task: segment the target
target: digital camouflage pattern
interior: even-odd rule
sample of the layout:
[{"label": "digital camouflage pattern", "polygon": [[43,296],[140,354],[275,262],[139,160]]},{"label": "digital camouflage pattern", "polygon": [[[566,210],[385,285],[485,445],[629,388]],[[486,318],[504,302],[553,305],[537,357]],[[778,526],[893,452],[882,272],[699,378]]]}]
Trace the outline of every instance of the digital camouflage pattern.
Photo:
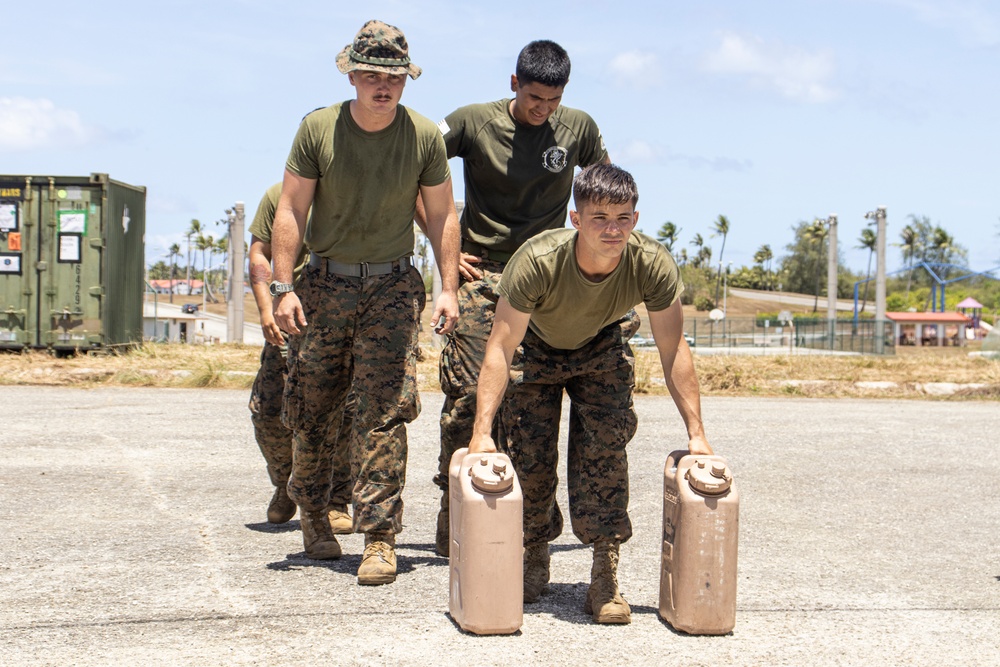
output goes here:
[{"label": "digital camouflage pattern", "polygon": [[369,20],[357,33],[352,44],[348,44],[338,55],[336,61],[339,71],[344,74],[357,70],[368,70],[392,74],[409,75],[415,80],[423,71],[409,60],[407,41],[402,31],[396,27],[377,20]]},{"label": "digital camouflage pattern", "polygon": [[331,439],[327,435],[339,431],[349,390],[353,389],[357,398],[354,433],[350,446],[354,526],[356,532],[396,533],[401,531],[407,450],[406,425],[419,415],[420,404],[416,380],[417,322],[425,300],[424,286],[416,269],[410,267],[403,272],[361,279],[322,273],[314,268],[307,268],[297,289],[309,325],[289,342],[289,376],[285,387],[283,421],[293,432],[293,467],[288,486],[289,496],[304,510],[314,511],[326,507],[330,494]]},{"label": "digital camouflage pattern", "polygon": [[454,451],[468,445],[472,435],[476,409],[476,395],[479,373],[484,359],[486,343],[491,332],[498,298],[496,291],[504,263],[484,260],[476,265],[484,277],[474,281],[463,280],[458,291],[460,314],[455,330],[448,337],[439,359],[439,378],[441,389],[445,396],[440,419],[441,445],[438,474],[433,478],[436,485],[443,490],[442,507],[448,508],[449,465]]},{"label": "digital camouflage pattern", "polygon": [[[292,468],[292,432],[281,421],[283,395],[287,374],[287,349],[265,342],[261,355],[261,363],[251,391],[249,406],[257,444],[266,462],[269,477],[274,487],[286,487]],[[348,456],[348,450],[353,419],[354,403],[352,394],[348,402],[346,417],[338,435],[336,445],[333,451],[331,505],[345,505],[351,502],[350,466]]]},{"label": "digital camouflage pattern", "polygon": [[514,357],[508,389],[501,408],[498,447],[511,457],[522,489],[524,508],[524,541],[526,545],[552,541],[562,533],[563,519],[555,497],[558,477],[558,434],[564,388],[571,399],[567,476],[571,520],[574,533],[585,545],[603,539],[624,543],[633,533],[627,510],[629,494],[626,446],[636,432],[637,420],[632,401],[635,359],[628,342],[641,323],[634,309],[622,319],[603,328],[593,340],[578,350],[563,350],[550,347],[529,330]]}]

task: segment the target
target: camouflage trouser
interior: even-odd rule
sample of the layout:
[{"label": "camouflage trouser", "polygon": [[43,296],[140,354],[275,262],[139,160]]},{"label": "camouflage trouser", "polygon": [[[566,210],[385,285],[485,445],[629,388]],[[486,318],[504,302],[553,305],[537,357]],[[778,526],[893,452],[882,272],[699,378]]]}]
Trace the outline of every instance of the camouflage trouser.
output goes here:
[{"label": "camouflage trouser", "polygon": [[476,392],[479,374],[483,361],[486,343],[491,332],[498,296],[495,291],[505,264],[489,261],[484,261],[476,265],[484,276],[479,280],[463,282],[458,292],[460,315],[455,331],[450,335],[440,356],[439,375],[440,385],[445,397],[440,419],[441,444],[439,458],[439,470],[433,481],[443,490],[442,507],[448,507],[448,493],[449,467],[452,454],[458,449],[468,446],[472,434],[476,408]]},{"label": "camouflage trouser", "polygon": [[425,300],[423,281],[413,267],[403,272],[365,278],[348,278],[307,268],[297,289],[309,325],[289,342],[289,375],[286,383],[283,420],[293,431],[293,465],[288,487],[290,496],[303,510],[316,511],[326,507],[329,497],[333,439],[327,435],[339,431],[349,390],[355,393],[357,404],[350,455],[355,532],[397,532],[401,531],[407,445],[405,424],[419,416],[420,404],[416,384],[416,352],[417,319]]},{"label": "camouflage trouser", "polygon": [[[283,487],[287,485],[292,466],[292,432],[281,421],[282,400],[287,374],[286,349],[266,342],[260,356],[261,363],[252,388],[249,406],[257,444],[265,460],[269,477],[275,487]],[[343,426],[338,433],[333,455],[332,474],[331,504],[346,505],[351,499],[350,466],[348,456],[348,449],[353,420],[354,402],[352,394],[348,402]]]},{"label": "camouflage trouser", "polygon": [[501,408],[500,446],[512,459],[522,488],[524,507],[524,544],[549,542],[562,533],[563,519],[555,497],[558,477],[558,433],[564,388],[571,400],[568,446],[567,477],[571,519],[574,534],[586,545],[602,538],[624,542],[633,534],[627,510],[629,497],[626,446],[635,433],[637,422],[631,397],[634,384],[634,357],[627,342],[639,327],[639,318],[634,311],[600,331],[596,338],[579,350],[561,350],[550,347],[529,330],[514,359],[510,384]]}]

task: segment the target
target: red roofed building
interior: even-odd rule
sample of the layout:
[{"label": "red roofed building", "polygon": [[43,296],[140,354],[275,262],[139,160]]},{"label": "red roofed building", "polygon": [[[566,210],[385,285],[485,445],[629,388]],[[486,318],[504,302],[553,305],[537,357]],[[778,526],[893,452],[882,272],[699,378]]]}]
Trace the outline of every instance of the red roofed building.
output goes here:
[{"label": "red roofed building", "polygon": [[944,346],[965,345],[966,341],[965,329],[972,324],[971,318],[959,312],[887,312],[885,317],[893,323],[895,339],[898,345],[935,346]]}]

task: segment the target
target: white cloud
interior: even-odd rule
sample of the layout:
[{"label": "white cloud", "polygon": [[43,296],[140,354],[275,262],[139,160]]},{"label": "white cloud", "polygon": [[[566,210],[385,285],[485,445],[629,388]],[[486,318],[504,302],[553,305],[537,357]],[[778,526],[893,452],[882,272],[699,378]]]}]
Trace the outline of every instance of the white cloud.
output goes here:
[{"label": "white cloud", "polygon": [[608,67],[616,83],[620,85],[636,85],[642,87],[652,87],[658,85],[661,81],[661,68],[657,54],[634,50],[621,53],[613,58]]},{"label": "white cloud", "polygon": [[834,56],[828,51],[809,52],[803,49],[778,43],[767,43],[759,37],[746,37],[731,33],[724,33],[716,50],[709,53],[705,61],[707,71],[723,74],[731,74],[745,77],[753,86],[773,91],[789,99],[810,103],[823,103],[837,98],[837,91],[828,83],[835,71]]},{"label": "white cloud", "polygon": [[621,157],[619,157],[619,151],[615,151],[613,158],[624,163],[639,162],[647,163],[656,161],[659,156],[664,152],[661,148],[640,140],[633,140],[626,145],[620,152]]},{"label": "white cloud", "polygon": [[30,150],[55,147],[77,147],[88,144],[97,138],[101,133],[97,128],[87,125],[75,110],[57,108],[49,99],[31,99],[20,97],[0,97],[0,148],[11,150]]},{"label": "white cloud", "polygon": [[633,140],[621,148],[615,147],[610,151],[613,160],[620,164],[641,163],[659,163],[674,162],[681,163],[694,170],[706,168],[718,172],[728,171],[737,172],[746,172],[752,170],[753,164],[750,160],[719,156],[712,158],[702,156],[681,154],[672,152],[668,147],[639,140]]},{"label": "white cloud", "polygon": [[942,26],[956,31],[961,37],[974,43],[990,46],[1000,44],[1000,20],[995,13],[984,7],[982,2],[974,0],[881,0],[888,4],[902,8],[915,14],[918,20],[932,26]]}]

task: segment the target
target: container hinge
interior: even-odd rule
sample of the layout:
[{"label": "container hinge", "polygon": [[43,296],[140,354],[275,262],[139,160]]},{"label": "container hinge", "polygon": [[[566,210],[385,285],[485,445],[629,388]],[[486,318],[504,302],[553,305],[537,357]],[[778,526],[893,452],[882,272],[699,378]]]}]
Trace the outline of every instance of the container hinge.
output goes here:
[{"label": "container hinge", "polygon": [[89,243],[90,247],[95,248],[105,248],[105,243],[103,238],[98,237],[89,239]]},{"label": "container hinge", "polygon": [[105,295],[103,286],[94,286],[89,288],[88,292],[91,296],[98,297],[103,297]]}]

